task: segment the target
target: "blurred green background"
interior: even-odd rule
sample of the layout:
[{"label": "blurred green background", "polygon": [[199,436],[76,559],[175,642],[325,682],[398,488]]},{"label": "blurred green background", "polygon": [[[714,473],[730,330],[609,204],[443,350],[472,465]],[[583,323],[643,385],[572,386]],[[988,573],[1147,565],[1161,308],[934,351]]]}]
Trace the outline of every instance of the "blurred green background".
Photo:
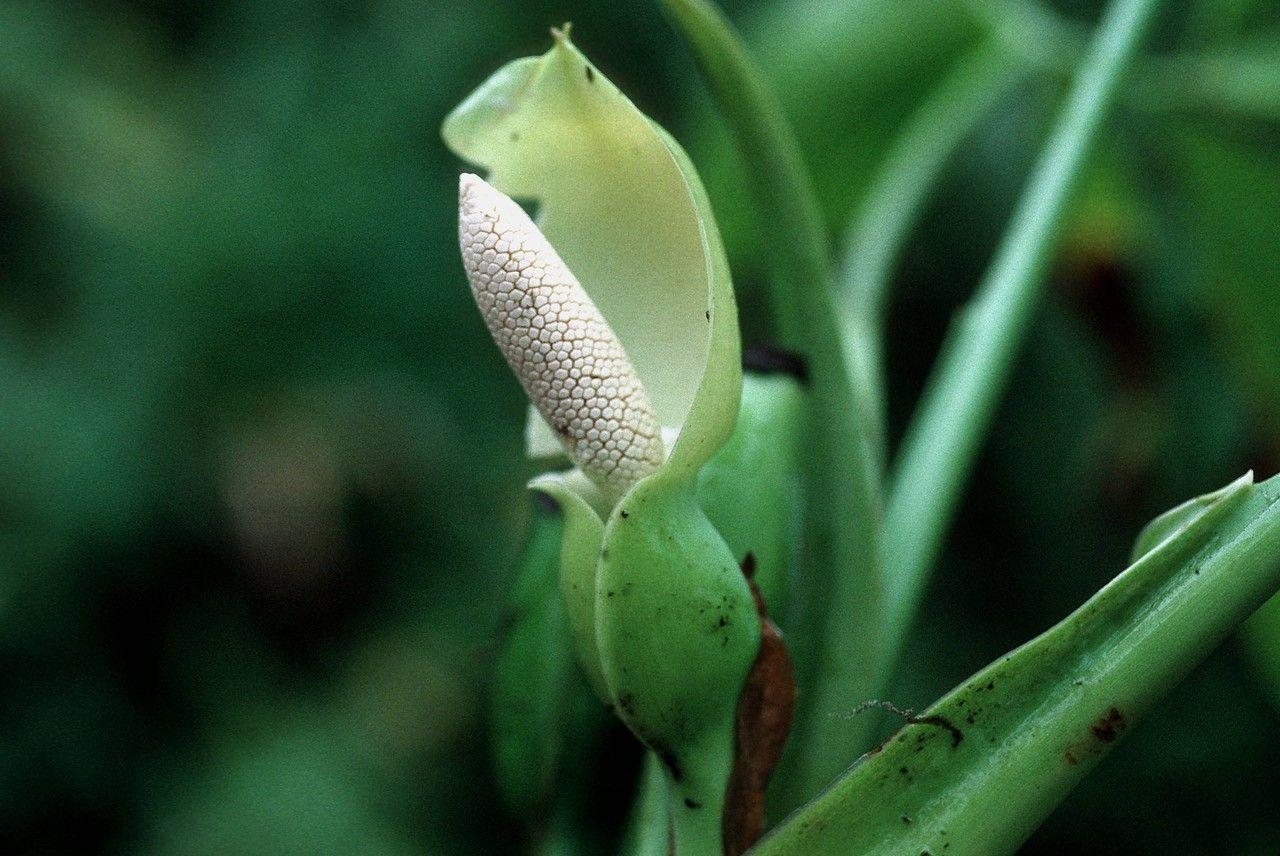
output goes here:
[{"label": "blurred green background", "polygon": [[[706,180],[731,253],[748,339],[768,340],[757,311],[763,263],[740,167],[682,49],[653,2],[474,0],[0,0],[0,853],[306,854],[508,853],[521,848],[521,826],[504,814],[487,768],[485,690],[529,507],[521,449],[522,397],[473,309],[456,253],[456,162],[437,138],[442,115],[502,62],[547,48],[547,26],[573,20],[576,43],[634,100],[685,143]],[[892,699],[916,707],[1067,613],[1122,567],[1133,535],[1152,514],[1254,467],[1264,477],[1280,469],[1280,4],[1266,0],[1170,2],[1095,157],[1055,263],[1049,293],[982,458]],[[990,38],[1006,38],[1026,70],[949,161],[895,280],[889,337],[891,423],[900,431],[952,313],[979,278],[1061,95],[1074,48],[1102,4],[1059,0],[1045,21],[1002,3],[949,0],[745,0],[728,4],[796,123],[832,229],[833,245],[906,120],[954,65]],[[1280,820],[1280,606],[1214,655],[1025,845],[1027,854],[1276,854]],[[627,738],[613,734],[599,751],[600,827],[619,822],[636,757]]]}]

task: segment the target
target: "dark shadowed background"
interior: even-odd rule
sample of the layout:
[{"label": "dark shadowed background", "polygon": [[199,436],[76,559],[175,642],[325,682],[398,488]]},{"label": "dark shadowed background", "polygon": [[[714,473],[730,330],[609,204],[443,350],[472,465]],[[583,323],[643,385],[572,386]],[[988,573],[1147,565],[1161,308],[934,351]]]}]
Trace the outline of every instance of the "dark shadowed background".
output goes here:
[{"label": "dark shadowed background", "polygon": [[[572,19],[576,44],[687,147],[706,180],[731,254],[748,340],[768,341],[755,309],[764,265],[740,166],[675,35],[652,2],[476,0],[0,0],[0,853],[310,854],[508,853],[519,847],[520,829],[502,810],[487,767],[485,685],[529,508],[520,440],[524,400],[473,308],[456,252],[456,161],[437,136],[443,114],[505,60],[546,50],[548,26]],[[1273,0],[1171,2],[1148,46],[1181,74],[1137,75],[1099,148],[1063,236],[1050,287],[929,596],[893,700],[916,707],[1060,618],[1123,567],[1133,535],[1152,514],[1254,468],[1267,477],[1280,468],[1280,10]],[[1276,854],[1280,827],[1280,606],[1232,639],[1123,744],[1024,848],[1027,854]],[[961,0],[785,0],[728,4],[795,121],[832,229],[833,245],[907,116],[992,25]],[[900,431],[952,313],[978,280],[1064,89],[1064,65],[1046,58],[966,139],[935,190],[895,282],[889,337],[891,423]],[[603,744],[599,825],[624,810],[635,753],[621,736]],[[1066,37],[1086,32],[1101,3],[1056,1]]]}]

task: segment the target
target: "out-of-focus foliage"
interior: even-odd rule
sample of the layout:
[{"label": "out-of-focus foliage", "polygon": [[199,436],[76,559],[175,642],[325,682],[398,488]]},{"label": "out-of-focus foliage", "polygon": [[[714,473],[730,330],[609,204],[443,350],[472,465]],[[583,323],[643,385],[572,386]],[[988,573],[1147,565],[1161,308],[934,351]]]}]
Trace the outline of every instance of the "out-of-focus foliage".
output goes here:
[{"label": "out-of-focus foliage", "polygon": [[[756,287],[764,266],[739,164],[655,2],[335,0],[0,0],[0,670],[0,852],[510,853],[524,833],[504,812],[486,757],[486,691],[528,513],[521,441],[524,401],[470,305],[453,238],[457,164],[436,135],[442,114],[503,61],[546,49],[546,27],[573,19],[576,39],[635,102],[687,144],[707,183],[732,259],[748,338],[761,338]],[[1156,512],[1255,467],[1261,479],[1280,468],[1280,8],[1266,0],[1213,0],[1168,9],[1079,199],[1043,310],[1000,412],[892,696],[901,706],[922,706],[982,664],[1056,622],[1124,563],[1134,532]],[[1026,853],[1272,853],[1279,834],[1280,617],[1273,606],[1238,643],[1226,646],[1098,769],[1025,847]],[[970,2],[786,0],[729,4],[796,125],[835,241],[907,116],[993,26]],[[947,166],[895,282],[887,336],[891,438],[896,438],[952,312],[981,274],[1062,90],[1061,70],[1050,62],[998,103]],[[637,769],[632,748],[604,731],[569,766],[590,798],[550,814],[589,817],[593,836],[620,826]],[[1051,5],[1066,51],[1094,20],[1099,3],[1062,0]]]}]

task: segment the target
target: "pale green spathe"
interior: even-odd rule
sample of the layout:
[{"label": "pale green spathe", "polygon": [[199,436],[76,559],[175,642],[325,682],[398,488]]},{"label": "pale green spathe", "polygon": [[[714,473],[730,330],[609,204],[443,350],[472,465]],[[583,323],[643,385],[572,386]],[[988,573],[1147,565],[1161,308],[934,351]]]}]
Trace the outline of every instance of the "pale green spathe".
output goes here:
[{"label": "pale green spathe", "polygon": [[[460,156],[489,170],[488,182],[511,197],[536,205],[538,225],[584,287],[626,349],[669,436],[680,433],[669,458],[683,468],[697,469],[729,436],[737,410],[740,369],[737,323],[727,265],[704,191],[685,154],[668,134],[649,120],[572,45],[565,34],[556,31],[555,45],[545,55],[513,61],[494,74],[448,116],[442,130],[445,141]],[[539,416],[532,413],[528,447],[534,456],[559,455],[559,446]]]}]

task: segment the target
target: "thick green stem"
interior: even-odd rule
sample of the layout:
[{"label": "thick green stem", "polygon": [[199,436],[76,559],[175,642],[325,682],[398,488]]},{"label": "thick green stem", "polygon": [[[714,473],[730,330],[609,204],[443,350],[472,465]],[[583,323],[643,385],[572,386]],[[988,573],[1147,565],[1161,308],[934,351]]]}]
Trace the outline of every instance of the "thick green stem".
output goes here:
[{"label": "thick green stem", "polygon": [[682,769],[664,768],[667,787],[667,810],[671,820],[676,856],[723,856],[723,821],[727,786],[734,762],[733,723],[731,718],[723,728],[709,731],[698,746],[686,752]]},{"label": "thick green stem", "polygon": [[778,102],[722,13],[708,0],[662,0],[693,53],[753,179],[750,186],[767,227],[761,231],[772,263],[769,299],[772,323],[780,344],[802,356],[809,369],[812,410],[808,433],[806,551],[796,587],[797,617],[787,629],[796,664],[801,700],[792,744],[777,778],[789,791],[783,806],[793,805],[845,766],[858,752],[841,737],[842,724],[829,715],[874,686],[874,669],[881,647],[878,618],[882,596],[880,538],[882,511],[878,470],[867,418],[864,370],[848,366],[833,296],[826,234],[794,134]]},{"label": "thick green stem", "polygon": [[896,650],[918,604],[926,575],[935,561],[957,503],[1038,302],[1067,201],[1109,106],[1115,99],[1124,70],[1158,5],[1158,0],[1115,0],[1106,12],[1004,238],[973,302],[959,316],[906,434],[891,483],[886,518],[886,542],[888,627],[895,628],[899,638],[887,647]]},{"label": "thick green stem", "polygon": [[666,781],[661,762],[653,751],[646,751],[638,788],[622,850],[628,856],[668,856],[670,840],[670,825],[667,807]]},{"label": "thick green stem", "polygon": [[[949,158],[975,125],[1021,76],[1020,69],[1000,48],[984,43],[958,63],[914,113],[887,156],[849,228],[845,244],[843,271],[839,281],[846,348],[850,350],[849,364],[867,372],[863,386],[868,392],[869,431],[878,456],[877,471],[882,470],[887,448],[885,419],[884,320],[890,282],[911,230]],[[883,629],[886,644],[874,671],[875,685],[867,689],[866,697],[879,697],[891,676],[902,635],[901,630],[886,622]],[[844,738],[851,747],[866,748],[876,717],[869,714],[842,722]],[[880,617],[885,622],[895,619],[892,612]]]}]

